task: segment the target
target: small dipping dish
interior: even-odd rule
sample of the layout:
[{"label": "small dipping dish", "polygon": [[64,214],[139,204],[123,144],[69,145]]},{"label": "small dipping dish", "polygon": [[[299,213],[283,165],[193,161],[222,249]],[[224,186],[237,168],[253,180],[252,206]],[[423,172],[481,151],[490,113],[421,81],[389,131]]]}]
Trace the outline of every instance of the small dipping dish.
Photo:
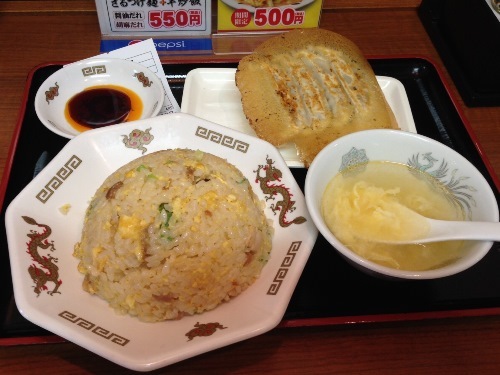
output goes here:
[{"label": "small dipping dish", "polygon": [[48,129],[61,136],[68,138],[72,138],[84,131],[100,127],[131,121],[154,117],[160,112],[164,99],[164,89],[161,81],[153,72],[143,65],[127,60],[107,58],[94,58],[67,65],[46,79],[37,92],[35,99],[35,110],[40,120]]}]

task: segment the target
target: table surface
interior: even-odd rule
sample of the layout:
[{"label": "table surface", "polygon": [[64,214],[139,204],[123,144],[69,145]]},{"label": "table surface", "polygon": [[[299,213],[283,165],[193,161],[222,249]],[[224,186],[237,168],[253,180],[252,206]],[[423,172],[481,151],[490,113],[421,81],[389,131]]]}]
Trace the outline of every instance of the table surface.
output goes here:
[{"label": "table surface", "polygon": [[[262,373],[367,374],[377,373],[390,374],[449,374],[470,373],[495,374],[500,372],[500,316],[483,316],[383,323],[364,323],[315,327],[278,328],[260,336],[169,366],[152,373],[185,374],[201,373],[234,374]],[[79,60],[99,53],[100,31],[96,14],[88,10],[60,12],[51,8],[35,12],[12,10],[3,11],[0,3],[0,73],[2,96],[0,103],[0,174],[4,171],[14,130],[18,119],[27,76],[32,67],[48,62]],[[470,124],[484,153],[496,175],[500,175],[500,135],[496,132],[500,125],[500,107],[482,108],[469,108],[465,106],[425,30],[413,6],[386,8],[348,8],[323,10],[321,27],[338,32],[353,40],[367,56],[423,56],[434,62],[442,72],[458,107]],[[21,374],[36,372],[57,374],[128,373],[122,368],[70,342],[49,344],[0,347],[0,373]],[[181,60],[198,60],[197,56],[183,57],[162,57],[162,62]],[[205,56],[204,59],[217,60],[218,56]]]}]

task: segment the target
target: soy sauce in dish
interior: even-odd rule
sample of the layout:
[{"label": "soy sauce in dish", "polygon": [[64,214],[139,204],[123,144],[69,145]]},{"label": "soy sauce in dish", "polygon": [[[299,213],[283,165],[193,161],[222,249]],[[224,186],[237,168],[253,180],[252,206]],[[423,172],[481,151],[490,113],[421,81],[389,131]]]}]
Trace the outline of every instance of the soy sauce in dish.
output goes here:
[{"label": "soy sauce in dish", "polygon": [[143,107],[142,101],[136,93],[126,88],[113,85],[103,85],[90,87],[75,95],[66,103],[65,114],[66,118],[73,128],[81,132],[87,130],[139,119],[141,115]]}]

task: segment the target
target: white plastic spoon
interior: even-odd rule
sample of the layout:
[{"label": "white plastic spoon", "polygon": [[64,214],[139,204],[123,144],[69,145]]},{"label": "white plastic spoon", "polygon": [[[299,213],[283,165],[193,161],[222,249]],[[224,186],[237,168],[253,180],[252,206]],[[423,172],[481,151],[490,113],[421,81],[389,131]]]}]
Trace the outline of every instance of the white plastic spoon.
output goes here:
[{"label": "white plastic spoon", "polygon": [[365,230],[362,227],[359,233],[359,237],[375,242],[398,244],[418,244],[441,241],[460,240],[500,241],[500,222],[454,221],[438,220],[425,217],[405,206],[396,203],[391,206],[397,213],[399,227],[397,229],[391,229],[391,224],[386,225],[385,230],[372,231]]},{"label": "white plastic spoon", "polygon": [[378,242],[390,244],[419,244],[431,242],[461,240],[500,241],[500,222],[459,221],[437,220],[423,216],[417,212],[395,201],[387,201],[383,202],[379,202],[380,208],[384,213],[384,215],[378,215],[378,220],[374,220],[382,224],[379,228],[368,224],[375,219],[368,217],[361,217],[356,232],[359,237],[374,242]]},{"label": "white plastic spoon", "polygon": [[429,223],[428,231],[417,236],[406,239],[401,238],[399,239],[384,238],[374,239],[375,241],[380,242],[400,244],[409,244],[424,243],[455,240],[472,240],[495,241],[500,241],[500,222],[455,221],[437,220],[423,217]]}]

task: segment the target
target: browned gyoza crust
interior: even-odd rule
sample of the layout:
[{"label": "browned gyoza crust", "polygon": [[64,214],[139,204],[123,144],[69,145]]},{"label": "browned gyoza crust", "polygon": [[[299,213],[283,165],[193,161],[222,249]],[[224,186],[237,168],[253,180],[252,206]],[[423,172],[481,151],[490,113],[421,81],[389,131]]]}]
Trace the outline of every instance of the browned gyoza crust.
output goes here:
[{"label": "browned gyoza crust", "polygon": [[387,103],[370,65],[357,46],[345,37],[330,31],[319,29],[304,29],[291,31],[269,39],[256,48],[254,52],[240,60],[236,74],[236,84],[241,94],[244,113],[258,136],[277,146],[294,143],[303,162],[308,166],[320,150],[329,143],[340,136],[360,130],[378,128],[398,128],[395,118]]}]

